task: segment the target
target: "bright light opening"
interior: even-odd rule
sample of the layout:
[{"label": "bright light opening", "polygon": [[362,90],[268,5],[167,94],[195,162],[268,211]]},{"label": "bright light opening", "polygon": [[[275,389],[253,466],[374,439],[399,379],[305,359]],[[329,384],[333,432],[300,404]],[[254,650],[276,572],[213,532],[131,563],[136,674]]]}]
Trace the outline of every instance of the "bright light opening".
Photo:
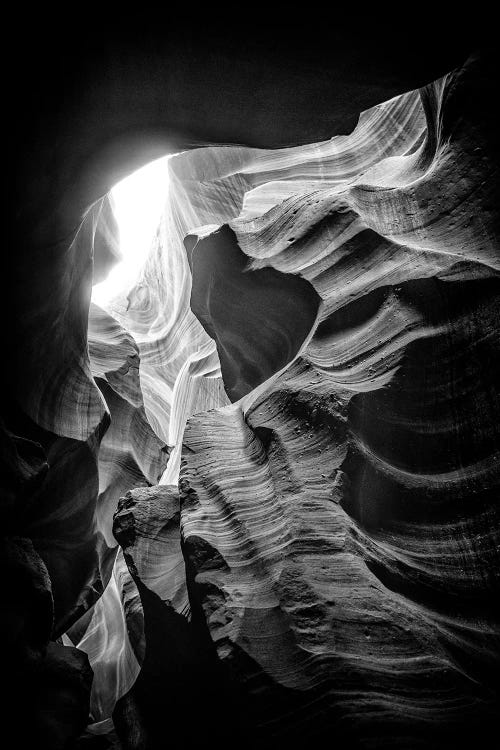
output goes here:
[{"label": "bright light opening", "polygon": [[165,156],[152,162],[121,181],[111,191],[111,198],[119,232],[119,245],[122,258],[112,269],[106,279],[93,287],[92,298],[97,304],[104,304],[119,294],[128,291],[133,285],[147,257],[165,205],[168,191],[168,161],[171,156]]}]

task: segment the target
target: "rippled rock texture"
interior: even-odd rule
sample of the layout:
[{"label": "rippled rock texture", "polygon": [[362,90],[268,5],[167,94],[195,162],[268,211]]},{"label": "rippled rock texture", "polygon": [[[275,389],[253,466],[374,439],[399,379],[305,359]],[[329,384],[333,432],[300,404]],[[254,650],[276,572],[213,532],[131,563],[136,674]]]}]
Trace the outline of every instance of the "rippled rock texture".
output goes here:
[{"label": "rippled rock texture", "polygon": [[[480,93],[488,88],[480,62],[472,61],[464,70],[364,114],[353,136],[317,147],[332,158],[329,184],[311,174],[283,184],[282,201],[260,214],[232,220],[230,235],[210,234],[195,245],[198,255],[243,252],[249,259],[238,283],[242,284],[266,268],[306,278],[322,300],[314,332],[291,367],[268,383],[264,391],[228,408],[191,418],[184,435],[181,521],[187,560],[193,572],[194,597],[202,609],[219,657],[245,686],[255,720],[265,738],[323,737],[338,729],[357,746],[449,747],[492,726],[496,710],[500,644],[497,612],[499,557],[498,503],[499,253],[497,214],[498,167]],[[210,317],[222,363],[234,381],[244,377],[246,361],[258,362],[263,340],[252,309],[260,307],[258,292],[247,303],[245,361],[223,344],[233,331],[228,302],[226,316]],[[266,185],[247,196],[248,210],[274,192]],[[193,307],[210,316],[210,303],[200,293]],[[206,542],[204,557],[194,554],[199,538]],[[406,118],[407,126],[397,135],[390,129]],[[372,131],[380,135],[380,152],[368,136]],[[231,299],[232,280],[220,299]],[[194,265],[193,296],[198,289]]]},{"label": "rippled rock texture", "polygon": [[154,750],[165,746],[165,725],[177,719],[188,742],[275,748],[313,740],[364,748],[467,747],[495,727],[500,662],[498,462],[499,400],[499,171],[496,122],[490,102],[494,71],[487,55],[475,57],[435,82],[363,111],[353,132],[315,143],[278,149],[211,145],[175,154],[168,162],[169,184],[159,228],[136,281],[104,303],[91,302],[91,280],[98,284],[120,256],[111,198],[104,196],[53,236],[52,214],[32,225],[33,203],[26,199],[26,233],[15,278],[20,331],[17,398],[4,404],[1,432],[4,487],[1,500],[6,538],[0,547],[11,615],[4,622],[14,709],[26,683],[32,734],[42,747],[69,748],[88,723],[79,745]]}]

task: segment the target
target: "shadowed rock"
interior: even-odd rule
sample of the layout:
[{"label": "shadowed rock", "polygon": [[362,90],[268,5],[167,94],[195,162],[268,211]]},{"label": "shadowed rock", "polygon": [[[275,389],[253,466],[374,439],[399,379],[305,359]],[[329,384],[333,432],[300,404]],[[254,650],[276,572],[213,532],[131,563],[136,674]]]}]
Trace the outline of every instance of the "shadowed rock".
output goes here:
[{"label": "shadowed rock", "polygon": [[82,732],[88,720],[92,674],[86,654],[77,649],[50,642],[54,613],[50,579],[46,568],[29,539],[14,537],[10,539],[3,538],[0,544],[0,564],[4,578],[4,592],[7,613],[2,617],[0,635],[4,649],[4,677],[7,688],[3,700],[4,738],[20,746],[35,746],[45,750],[62,750]]},{"label": "shadowed rock", "polygon": [[[125,747],[164,748],[167,710],[195,743],[248,741],[250,747],[329,739],[351,747],[468,747],[495,726],[500,626],[492,605],[498,598],[498,298],[498,127],[490,96],[496,81],[491,57],[448,53],[445,40],[455,38],[447,18],[444,34],[423,14],[395,33],[346,25],[339,32],[317,22],[308,47],[303,24],[293,33],[234,34],[163,31],[143,35],[137,45],[94,24],[91,49],[78,44],[81,25],[52,45],[39,27],[33,44],[23,23],[28,76],[22,77],[8,112],[20,120],[8,147],[16,171],[11,259],[4,291],[8,387],[4,390],[6,539],[2,556],[7,582],[5,633],[10,690],[7,720],[35,744],[64,748],[80,732],[88,712],[89,665],[75,648],[48,643],[51,635],[85,642],[99,676],[90,715],[109,729],[116,697],[115,721]],[[139,279],[102,313],[89,308],[91,284],[113,261],[115,233],[106,192],[117,179],[154,156],[206,143],[213,144],[171,158],[165,213]],[[134,484],[176,481],[184,441],[180,522],[173,490],[146,489],[128,497],[117,516],[117,528],[137,589],[114,546],[110,523],[117,497]],[[228,393],[240,404],[226,409],[220,370]],[[130,632],[133,659],[124,658]],[[161,447],[174,447],[167,465]]]},{"label": "shadowed rock", "polygon": [[[343,729],[354,746],[463,747],[496,721],[500,643],[498,614],[492,604],[499,596],[498,426],[500,422],[498,317],[500,296],[497,200],[499,167],[486,95],[490,71],[486,60],[475,59],[421,92],[421,103],[410,94],[364,115],[332,169],[332,185],[297,182],[279,204],[258,187],[246,202],[248,212],[230,223],[251,270],[273,269],[307,278],[322,299],[317,328],[295,362],[262,392],[252,393],[237,406],[192,417],[185,432],[181,489],[181,529],[193,576],[192,601],[198,601],[221,662],[238,671],[258,731],[280,739],[328,735],[330,723]],[[369,131],[388,134],[396,118],[410,115],[409,124],[388,155],[341,179],[341,165],[349,169],[348,146]],[[207,541],[209,560],[190,551],[190,539]],[[261,705],[257,697],[265,691],[270,702]]]},{"label": "shadowed rock", "polygon": [[65,750],[82,732],[88,721],[92,671],[89,665],[87,655],[77,648],[52,643],[48,645],[47,655],[36,685],[32,687],[36,696],[36,709],[38,721],[32,736],[36,745],[47,750]]},{"label": "shadowed rock", "polygon": [[248,260],[239,248],[233,231],[227,226],[199,241],[189,252],[193,280],[191,296],[191,308],[200,320],[208,334],[216,341],[225,388],[232,401],[238,400],[290,362],[297,353],[315,321],[320,300],[311,285],[299,277],[269,269],[254,271],[248,268]]},{"label": "shadowed rock", "polygon": [[[125,559],[139,591],[144,615],[145,653],[138,678],[130,691],[118,701],[113,714],[114,723],[125,750],[154,750],[164,743],[164,713],[166,709],[180,722],[185,722],[187,742],[200,743],[207,734],[215,731],[221,740],[228,741],[241,722],[240,714],[242,710],[233,693],[237,687],[232,685],[218,661],[203,624],[195,616],[192,620],[186,613],[186,580],[180,542],[178,495],[174,488],[158,486],[130,491],[120,502],[113,524],[114,534],[122,547]],[[229,715],[221,728],[216,709],[222,699],[229,708]],[[197,719],[195,723],[189,720],[195,711]]]}]

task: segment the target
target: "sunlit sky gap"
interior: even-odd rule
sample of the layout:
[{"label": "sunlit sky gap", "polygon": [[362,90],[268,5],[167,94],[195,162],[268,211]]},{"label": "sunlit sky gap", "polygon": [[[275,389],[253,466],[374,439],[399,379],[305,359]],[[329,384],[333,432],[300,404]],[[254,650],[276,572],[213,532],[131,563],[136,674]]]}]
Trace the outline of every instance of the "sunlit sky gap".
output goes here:
[{"label": "sunlit sky gap", "polygon": [[113,268],[106,279],[93,287],[92,298],[97,304],[106,302],[131,285],[137,277],[138,273],[148,254],[166,200],[168,188],[168,160],[170,156],[166,156],[152,162],[121,181],[112,189],[111,194],[119,230],[119,240],[122,259]]}]

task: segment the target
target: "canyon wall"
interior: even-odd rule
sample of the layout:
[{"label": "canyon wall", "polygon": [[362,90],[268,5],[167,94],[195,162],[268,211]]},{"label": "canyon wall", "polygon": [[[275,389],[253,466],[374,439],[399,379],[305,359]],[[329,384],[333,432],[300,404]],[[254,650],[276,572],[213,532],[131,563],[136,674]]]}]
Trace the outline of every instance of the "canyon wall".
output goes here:
[{"label": "canyon wall", "polygon": [[[50,748],[104,744],[127,748],[166,748],[165,711],[185,728],[188,743],[214,737],[251,748],[334,738],[353,747],[461,747],[493,727],[498,705],[499,625],[495,604],[499,594],[498,439],[499,290],[498,153],[490,94],[494,72],[489,55],[476,56],[435,82],[363,111],[352,133],[309,144],[277,149],[213,145],[178,153],[169,159],[169,180],[161,222],[138,279],[105,303],[91,302],[91,278],[98,284],[118,258],[118,236],[108,196],[92,204],[77,227],[34,255],[27,240],[16,269],[18,323],[30,345],[18,349],[17,399],[4,398],[2,431],[6,536],[2,551],[8,584],[5,629],[11,689],[8,712],[29,718],[20,734]],[[29,236],[44,236],[48,228],[38,226]]]}]

